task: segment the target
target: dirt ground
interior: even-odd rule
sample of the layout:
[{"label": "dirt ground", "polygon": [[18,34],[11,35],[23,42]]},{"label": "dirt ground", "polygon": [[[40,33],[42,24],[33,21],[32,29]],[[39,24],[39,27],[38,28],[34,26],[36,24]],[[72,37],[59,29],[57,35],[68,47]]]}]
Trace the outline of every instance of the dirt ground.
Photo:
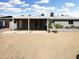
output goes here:
[{"label": "dirt ground", "polygon": [[79,54],[79,32],[63,32],[53,33],[49,33],[45,32],[47,33],[27,33],[19,34],[15,33],[9,34],[0,34],[0,59],[76,59],[76,55]]}]

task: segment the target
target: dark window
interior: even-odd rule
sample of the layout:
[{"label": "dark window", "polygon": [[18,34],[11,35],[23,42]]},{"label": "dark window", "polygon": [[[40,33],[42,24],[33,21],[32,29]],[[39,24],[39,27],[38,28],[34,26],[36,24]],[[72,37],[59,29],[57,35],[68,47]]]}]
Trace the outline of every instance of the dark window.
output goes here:
[{"label": "dark window", "polygon": [[79,59],[79,53],[76,57],[76,59]]},{"label": "dark window", "polygon": [[69,20],[69,24],[73,24],[73,20]]}]

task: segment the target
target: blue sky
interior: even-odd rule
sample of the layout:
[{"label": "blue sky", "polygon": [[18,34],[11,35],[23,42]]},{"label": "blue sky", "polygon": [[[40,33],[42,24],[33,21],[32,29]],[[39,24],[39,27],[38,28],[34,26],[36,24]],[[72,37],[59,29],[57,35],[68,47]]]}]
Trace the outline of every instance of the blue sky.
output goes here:
[{"label": "blue sky", "polygon": [[63,15],[77,16],[79,16],[79,2],[78,4],[79,0],[0,0],[0,15],[11,15],[15,16],[19,15],[17,16],[22,15],[32,15],[36,16],[42,14],[40,13],[44,13],[46,15],[44,16],[49,16],[50,13],[53,12],[55,13],[55,17],[57,15],[65,14]]}]

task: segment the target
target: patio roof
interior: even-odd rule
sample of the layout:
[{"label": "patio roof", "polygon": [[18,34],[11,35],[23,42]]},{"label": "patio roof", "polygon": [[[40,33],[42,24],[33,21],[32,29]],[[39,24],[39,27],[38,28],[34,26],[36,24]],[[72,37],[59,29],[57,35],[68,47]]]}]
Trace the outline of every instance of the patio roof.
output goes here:
[{"label": "patio roof", "polygon": [[20,16],[18,17],[14,17],[14,19],[29,19],[27,18],[32,19],[45,19],[50,18],[48,19],[53,19],[53,17],[49,17],[41,16]]},{"label": "patio roof", "polygon": [[10,16],[0,16],[1,21],[2,20],[7,19],[12,19],[14,17]]},{"label": "patio roof", "polygon": [[0,17],[1,21],[3,19],[13,19],[11,18],[18,19],[46,19],[59,20],[79,20],[79,17],[75,17],[65,16],[56,16],[52,17],[40,16],[20,16],[16,17]]}]

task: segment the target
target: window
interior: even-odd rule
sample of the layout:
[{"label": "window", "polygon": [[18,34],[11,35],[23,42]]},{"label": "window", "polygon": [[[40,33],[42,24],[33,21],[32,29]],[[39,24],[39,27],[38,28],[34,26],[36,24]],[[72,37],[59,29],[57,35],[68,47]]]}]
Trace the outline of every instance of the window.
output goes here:
[{"label": "window", "polygon": [[73,24],[73,20],[69,20],[69,24]]}]

